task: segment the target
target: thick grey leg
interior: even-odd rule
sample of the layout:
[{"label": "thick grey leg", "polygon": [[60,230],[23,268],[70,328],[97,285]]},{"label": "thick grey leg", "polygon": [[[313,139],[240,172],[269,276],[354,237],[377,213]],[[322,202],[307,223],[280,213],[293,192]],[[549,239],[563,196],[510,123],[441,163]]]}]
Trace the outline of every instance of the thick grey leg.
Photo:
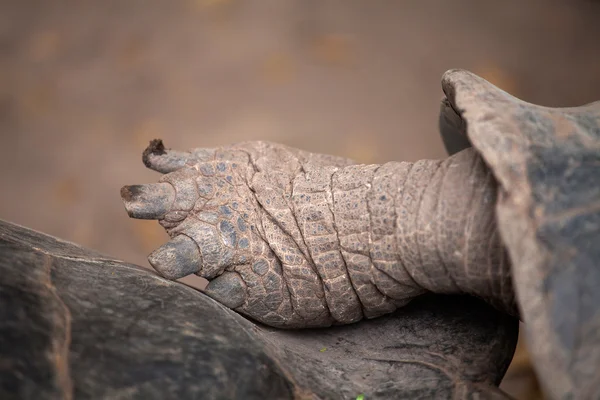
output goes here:
[{"label": "thick grey leg", "polygon": [[[304,328],[353,323],[363,318],[372,318],[391,312],[424,293],[471,294],[485,299],[499,308],[516,314],[509,266],[497,234],[494,215],[495,183],[479,157],[472,151],[466,150],[443,161],[422,160],[416,163],[389,163],[382,165],[351,165],[347,160],[309,153],[268,142],[249,142],[220,149],[195,149],[187,153],[185,166],[161,177],[162,184],[136,186],[135,196],[124,190],[126,207],[137,211],[131,215],[156,217],[173,239],[150,256],[149,261],[162,276],[172,279],[195,273],[213,282],[205,292],[238,311],[268,325],[289,328]],[[178,165],[169,153],[153,155],[152,166]],[[138,209],[148,203],[146,214]]]}]

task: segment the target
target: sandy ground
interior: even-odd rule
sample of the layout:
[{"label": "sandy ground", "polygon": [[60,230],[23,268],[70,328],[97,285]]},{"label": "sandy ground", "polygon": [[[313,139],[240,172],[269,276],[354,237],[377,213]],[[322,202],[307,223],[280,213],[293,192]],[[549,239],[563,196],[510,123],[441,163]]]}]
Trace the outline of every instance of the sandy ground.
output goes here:
[{"label": "sandy ground", "polygon": [[[156,0],[101,1],[34,1],[0,0],[0,131],[3,149],[0,159],[0,218],[71,240],[140,265],[147,265],[146,255],[168,239],[155,222],[128,220],[119,196],[121,185],[156,181],[157,175],[143,167],[140,154],[151,138],[160,137],[172,148],[208,147],[255,139],[272,140],[314,151],[344,155],[366,163],[444,157],[437,131],[437,114],[441,95],[440,78],[445,69],[464,68],[479,74],[525,100],[549,106],[574,106],[600,99],[600,4],[587,0],[557,1],[377,0],[243,0],[160,1]],[[519,351],[503,386],[519,399],[538,397],[525,351]]]}]

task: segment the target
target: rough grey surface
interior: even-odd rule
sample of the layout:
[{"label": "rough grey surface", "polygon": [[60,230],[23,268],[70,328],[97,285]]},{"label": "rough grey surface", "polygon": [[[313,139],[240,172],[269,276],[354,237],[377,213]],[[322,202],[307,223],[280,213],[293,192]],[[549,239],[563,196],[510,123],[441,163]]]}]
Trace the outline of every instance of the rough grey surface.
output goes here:
[{"label": "rough grey surface", "polygon": [[600,102],[574,108],[547,108],[526,103],[510,95],[471,73],[455,70],[444,74],[443,87],[449,101],[466,123],[466,131],[474,147],[480,152],[498,180],[500,193],[497,209],[500,233],[508,248],[513,265],[514,282],[527,333],[528,345],[545,391],[552,398],[600,398],[600,392],[600,276],[600,114]]},{"label": "rough grey surface", "polygon": [[223,308],[191,288],[169,282],[139,267],[97,255],[75,245],[16,226],[0,222],[0,257],[2,305],[2,359],[9,360],[2,369],[0,398],[30,399],[97,398],[123,399],[140,398],[293,398],[293,386],[274,360],[270,359],[247,331],[251,326],[243,319],[231,313],[223,312]]},{"label": "rough grey surface", "polygon": [[366,399],[413,398],[506,398],[497,388],[513,354],[518,329],[516,320],[471,297],[424,296],[393,314],[355,324],[325,329],[295,331],[274,329],[255,324],[191,288],[164,279],[145,269],[109,258],[72,244],[0,220],[0,295],[2,299],[0,321],[0,397],[4,399],[127,398],[285,399],[290,398],[351,399],[364,392]]},{"label": "rough grey surface", "polygon": [[[510,361],[505,355],[513,351],[512,335],[517,333],[513,324],[516,320],[495,310],[479,300],[464,296],[423,296],[390,315],[349,325],[317,330],[269,330],[263,337],[284,365],[293,365],[297,382],[304,387],[319,387],[323,398],[354,398],[357,392],[366,394],[366,398],[394,399],[399,398],[437,399],[470,398],[477,392],[485,398],[504,398],[504,394],[492,386],[500,385],[498,371],[505,371]],[[327,349],[322,352],[316,349]]]},{"label": "rough grey surface", "polygon": [[[353,165],[349,160],[311,153],[270,142],[247,142],[216,149],[195,149],[185,152],[165,149],[161,140],[154,140],[143,153],[145,166],[163,173],[159,183],[124,187],[121,192],[128,214],[134,218],[156,218],[173,239],[155,251],[148,260],[160,274],[171,279],[180,278],[194,272],[210,281],[206,292],[216,299],[227,299],[231,290],[236,290],[235,310],[271,326],[290,328],[320,327],[354,322],[392,312],[423,293],[470,294],[483,298],[501,310],[517,315],[508,260],[496,229],[494,206],[496,200],[495,181],[479,156],[471,149],[440,161],[392,162],[381,165]],[[192,248],[191,240],[197,244],[196,255],[181,256]]]}]

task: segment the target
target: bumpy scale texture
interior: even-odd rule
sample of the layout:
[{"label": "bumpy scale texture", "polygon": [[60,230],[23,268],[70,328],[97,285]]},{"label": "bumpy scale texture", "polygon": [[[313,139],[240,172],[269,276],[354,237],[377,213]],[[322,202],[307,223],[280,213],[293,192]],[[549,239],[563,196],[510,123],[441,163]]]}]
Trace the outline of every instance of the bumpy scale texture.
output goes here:
[{"label": "bumpy scale texture", "polygon": [[496,198],[495,181],[479,156],[470,148],[444,160],[423,160],[415,163],[392,162],[381,165],[355,165],[348,159],[310,153],[270,142],[247,142],[216,149],[196,149],[185,152],[166,150],[160,140],[155,140],[144,153],[143,160],[147,167],[164,173],[159,183],[123,187],[121,194],[130,217],[157,219],[173,239],[149,256],[150,263],[164,278],[175,279],[194,273],[209,280],[206,293],[226,306],[265,324],[285,328],[302,328],[346,324],[392,312],[425,292],[471,294],[482,298],[498,308],[516,314],[508,260],[497,232],[494,211]]}]

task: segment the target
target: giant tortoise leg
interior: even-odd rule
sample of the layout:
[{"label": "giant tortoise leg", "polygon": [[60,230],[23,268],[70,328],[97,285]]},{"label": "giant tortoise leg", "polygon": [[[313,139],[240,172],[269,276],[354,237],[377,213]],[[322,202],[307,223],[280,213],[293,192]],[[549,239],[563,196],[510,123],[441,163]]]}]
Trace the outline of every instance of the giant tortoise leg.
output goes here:
[{"label": "giant tortoise leg", "polygon": [[0,311],[0,399],[81,398],[142,399],[215,399],[351,399],[363,394],[365,399],[416,398],[507,398],[497,387],[507,368],[514,351],[518,329],[516,320],[473,298],[424,296],[393,314],[376,319],[328,329],[292,331],[267,328],[250,321],[190,287],[163,279],[151,271],[103,256],[73,244],[21,227],[0,221]]}]

